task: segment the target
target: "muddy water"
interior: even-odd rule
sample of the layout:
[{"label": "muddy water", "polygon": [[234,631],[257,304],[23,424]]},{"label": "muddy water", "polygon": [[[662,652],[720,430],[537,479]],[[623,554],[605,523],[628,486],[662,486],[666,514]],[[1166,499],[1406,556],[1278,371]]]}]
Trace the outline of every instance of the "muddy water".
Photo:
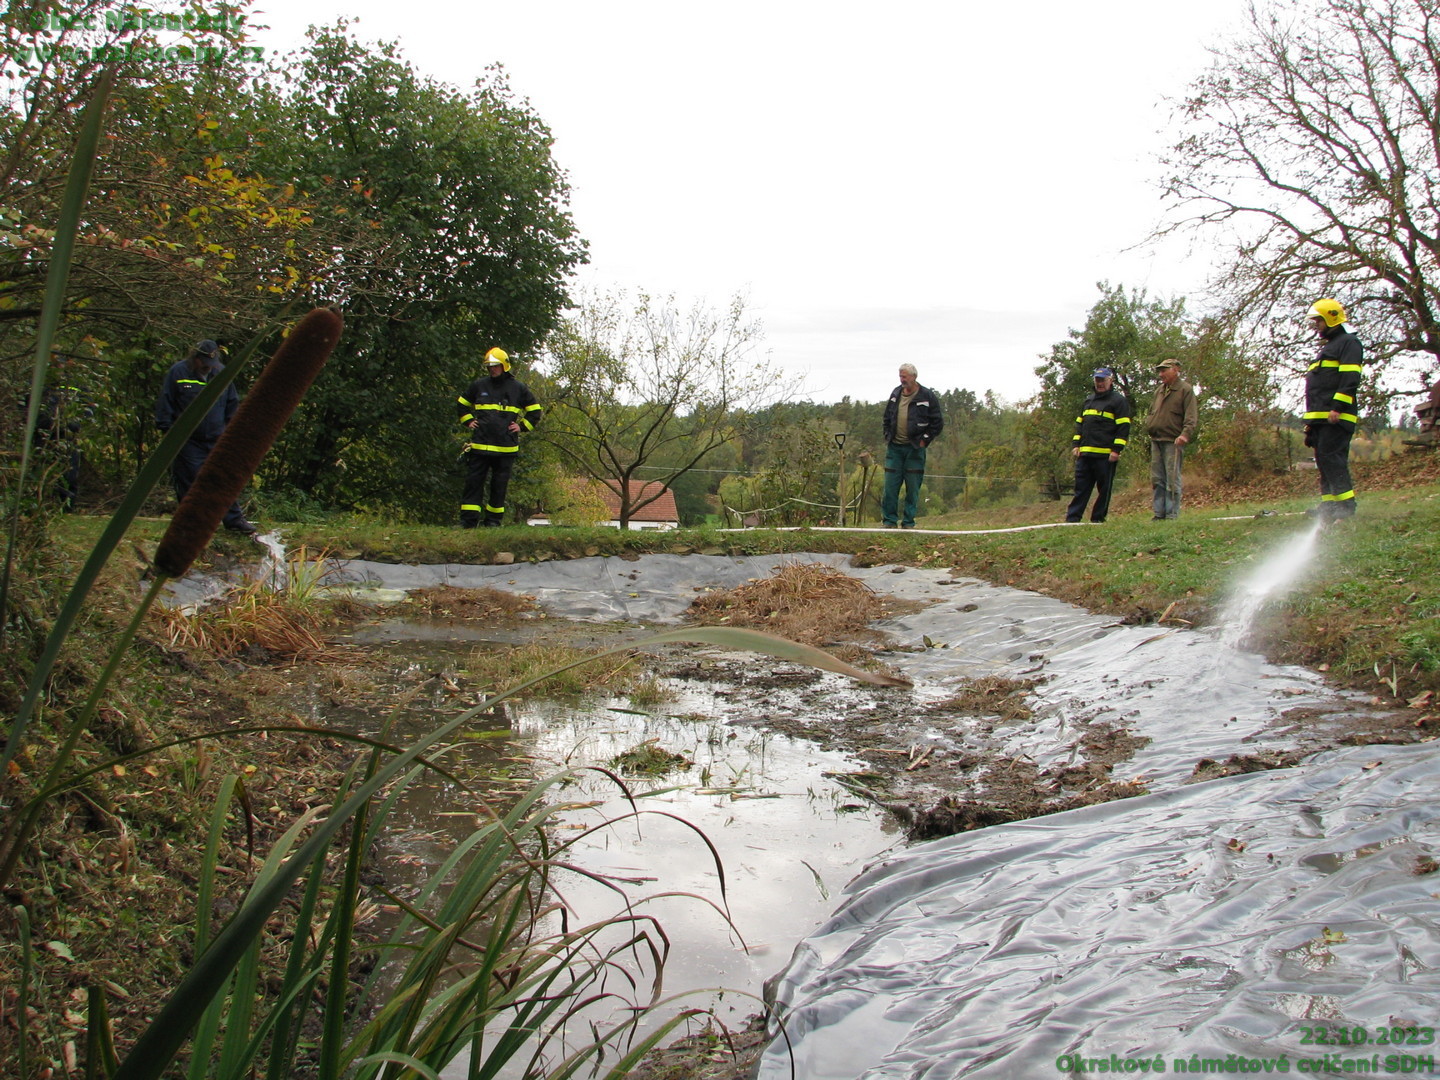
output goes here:
[{"label": "muddy water", "polygon": [[[900,840],[894,821],[872,804],[856,799],[831,777],[855,770],[853,759],[759,727],[750,715],[762,702],[749,692],[745,717],[738,716],[733,685],[671,678],[665,684],[673,696],[662,704],[638,707],[622,696],[582,700],[507,702],[468,731],[464,747],[445,761],[473,787],[503,795],[563,770],[582,770],[561,796],[578,807],[560,814],[557,832],[562,840],[600,822],[626,817],[631,807],[612,778],[584,767],[614,768],[613,758],[649,740],[689,764],[655,777],[624,776],[624,783],[643,811],[639,817],[576,841],[565,860],[624,889],[632,900],[665,892],[680,894],[645,903],[644,911],[657,917],[673,945],[663,976],[666,996],[724,988],[732,993],[695,993],[675,1007],[708,1007],[734,1027],[759,1010],[759,987],[782,965],[798,941],[822,923],[853,874]],[[459,670],[472,648],[505,648],[564,630],[557,619],[500,629],[456,620],[384,620],[353,635],[352,642],[382,650],[390,667],[431,674],[435,694],[417,697],[401,712],[400,729],[419,732],[457,711],[440,688],[465,682]],[[397,807],[379,853],[382,871],[391,887],[415,890],[479,821],[475,797],[448,783],[420,781]],[[565,899],[583,923],[620,913],[616,891],[580,874],[566,874],[558,881]],[[337,710],[313,694],[301,706],[316,721],[378,735],[386,714]],[[771,709],[793,715],[799,705],[769,691]],[[832,702],[847,693],[846,679],[829,675]],[[603,629],[590,628],[595,644],[614,644]],[[589,1020],[617,1019],[609,1007]]]},{"label": "muddy water", "polygon": [[[1138,750],[1115,774],[1141,779],[1151,791],[1177,791],[1190,780],[1199,760],[1268,751],[1300,752],[1326,743],[1325,724],[1346,724],[1361,705],[1305,669],[1277,667],[1240,648],[1243,626],[1206,630],[1127,626],[1047,598],[926,569],[846,568],[878,591],[927,604],[923,611],[881,624],[896,649],[885,658],[918,683],[906,701],[918,734],[943,755],[1032,761],[1041,767],[1075,761],[1088,734],[1104,726],[1131,736]],[[849,771],[854,764],[805,742],[762,733],[758,725],[779,715],[816,730],[840,726],[868,707],[841,679],[825,675],[804,693],[788,694],[769,687],[678,684],[678,700],[642,711],[621,700],[513,707],[472,753],[505,782],[526,780],[559,767],[600,762],[649,738],[695,762],[689,770],[635,786],[656,793],[643,803],[695,823],[720,847],[736,931],[696,901],[668,902],[661,914],[677,950],[666,975],[669,990],[721,984],[754,990],[834,907],[841,885],[882,853],[899,847],[883,816],[851,800],[825,773]],[[430,584],[490,585],[539,596],[551,616],[570,614],[602,624],[603,619],[673,621],[699,589],[731,586],[769,574],[783,560],[845,565],[842,556],[740,558],[652,556],[632,563],[598,559],[558,565],[497,567],[398,567],[352,563],[349,581],[375,589],[408,589]],[[590,841],[578,853],[587,869],[652,888],[703,891],[714,897],[718,879],[702,844],[657,816],[628,832]],[[1030,717],[1010,723],[933,723],[926,709],[949,689],[983,674],[1037,679]],[[515,644],[525,633],[503,634],[464,625],[387,623],[375,631],[371,643],[439,671],[458,649]],[[420,794],[391,856],[395,863],[421,869],[473,821],[451,791]],[[608,783],[591,778],[576,793],[578,801],[597,801],[584,820],[621,810]],[[731,997],[720,1008],[727,1020],[753,1011],[753,1003]],[[1280,582],[1252,588],[1251,602],[1285,586]],[[585,884],[577,878],[572,899],[591,903]],[[430,705],[443,716],[446,703],[439,695]]]}]

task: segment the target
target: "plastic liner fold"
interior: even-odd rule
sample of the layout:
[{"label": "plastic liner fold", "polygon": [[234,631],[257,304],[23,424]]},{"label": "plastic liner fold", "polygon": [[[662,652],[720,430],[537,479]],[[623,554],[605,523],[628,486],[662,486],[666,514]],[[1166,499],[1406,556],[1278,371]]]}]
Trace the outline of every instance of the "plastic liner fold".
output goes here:
[{"label": "plastic liner fold", "polygon": [[[799,946],[774,985],[801,1080],[847,1080],[1041,1077],[1076,1072],[1178,1072],[1275,1072],[1316,1072],[1433,1075],[1440,1015],[1440,877],[1434,874],[1440,839],[1440,745],[1360,747],[1332,752],[1294,769],[1230,778],[961,835],[914,848],[858,876],[836,914]],[[772,1041],[757,1071],[762,1080],[792,1076],[785,1042]]]}]

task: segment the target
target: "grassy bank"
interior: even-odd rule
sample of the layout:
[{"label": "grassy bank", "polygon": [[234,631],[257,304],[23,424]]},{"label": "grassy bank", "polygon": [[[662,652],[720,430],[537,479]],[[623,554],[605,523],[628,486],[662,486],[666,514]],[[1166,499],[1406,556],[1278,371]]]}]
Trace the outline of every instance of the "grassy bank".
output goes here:
[{"label": "grassy bank", "polygon": [[[805,551],[847,552],[869,563],[892,562],[953,569],[955,573],[1045,594],[1134,622],[1197,625],[1213,624],[1231,591],[1267,557],[1292,545],[1311,524],[1302,511],[1314,503],[1314,474],[1270,478],[1241,490],[1200,479],[1180,521],[1150,522],[1147,489],[1120,493],[1107,523],[1004,532],[969,532],[1054,523],[1063,513],[1059,503],[981,510],[925,520],[915,532],[849,530],[621,532],[611,529],[512,528],[467,531],[346,521],[286,528],[287,541],[349,557],[413,563],[490,563],[501,557],[527,561],[649,553],[744,555]],[[1361,515],[1324,532],[1299,583],[1271,604],[1251,645],[1275,660],[1319,667],[1344,683],[1405,699],[1440,684],[1440,454],[1414,454],[1357,470]]]}]

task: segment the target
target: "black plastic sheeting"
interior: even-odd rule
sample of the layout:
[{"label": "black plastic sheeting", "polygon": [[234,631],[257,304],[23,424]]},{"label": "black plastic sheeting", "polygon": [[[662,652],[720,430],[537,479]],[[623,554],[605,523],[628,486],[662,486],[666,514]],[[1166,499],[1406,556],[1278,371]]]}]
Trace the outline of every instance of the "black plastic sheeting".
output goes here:
[{"label": "black plastic sheeting", "polygon": [[[1180,1072],[1307,1072],[1433,1075],[1440,1015],[1440,876],[1433,873],[1440,850],[1440,747],[1362,747],[1327,753],[1295,769],[1211,781],[1131,800],[986,829],[920,845],[859,876],[833,918],[801,944],[776,984],[798,1078],[844,1080],[1042,1077],[1077,1072]],[[792,1076],[786,1042],[776,1039],[760,1064],[760,1080]]]}]

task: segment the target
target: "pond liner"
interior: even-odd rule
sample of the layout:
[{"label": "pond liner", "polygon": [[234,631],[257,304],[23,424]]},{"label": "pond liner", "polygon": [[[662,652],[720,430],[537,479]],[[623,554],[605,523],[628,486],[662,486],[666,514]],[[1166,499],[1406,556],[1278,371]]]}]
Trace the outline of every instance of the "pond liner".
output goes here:
[{"label": "pond liner", "polygon": [[[1440,877],[1434,876],[1440,852],[1440,745],[1354,747],[1326,753],[1292,769],[1233,777],[964,834],[916,846],[860,874],[832,918],[801,943],[769,989],[783,1016],[799,1080],[1014,1078],[1086,1072],[1164,1072],[1365,1072],[1432,1075],[1440,994]],[[785,1041],[772,1040],[757,1067],[760,1080],[792,1076]]]}]

